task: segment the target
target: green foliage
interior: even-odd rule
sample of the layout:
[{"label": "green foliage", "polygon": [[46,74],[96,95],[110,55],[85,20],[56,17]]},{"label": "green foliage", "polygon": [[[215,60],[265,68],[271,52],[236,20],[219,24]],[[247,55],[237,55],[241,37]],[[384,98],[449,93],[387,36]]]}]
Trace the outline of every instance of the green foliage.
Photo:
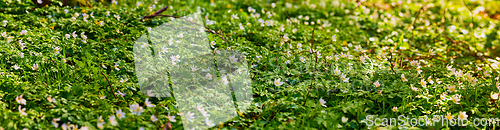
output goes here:
[{"label": "green foliage", "polygon": [[[170,124],[175,130],[184,128],[174,98],[148,98],[155,107],[146,107],[146,95],[140,91],[134,63],[133,45],[139,37],[147,32],[148,27],[154,28],[175,19],[170,17],[158,17],[142,20],[144,16],[149,15],[166,6],[170,8],[161,14],[183,16],[198,12],[205,18],[202,24],[219,34],[208,33],[209,41],[215,41],[214,50],[235,50],[245,53],[249,64],[255,104],[245,112],[238,113],[239,117],[220,124],[215,122],[217,129],[361,129],[381,127],[367,125],[367,117],[380,118],[397,118],[400,114],[417,118],[451,114],[456,118],[460,116],[460,112],[466,112],[469,120],[469,126],[398,126],[398,128],[439,129],[450,129],[467,128],[471,129],[496,128],[492,126],[473,126],[473,118],[497,118],[498,99],[493,100],[491,95],[498,94],[499,39],[498,22],[493,16],[498,12],[498,2],[433,1],[424,3],[420,2],[377,1],[359,2],[343,0],[339,1],[261,1],[167,1],[159,0],[154,5],[152,0],[142,1],[120,1],[116,4],[104,2],[93,2],[93,7],[62,7],[62,2],[56,0],[51,6],[39,8],[31,1],[2,0],[0,4],[0,19],[8,22],[0,24],[0,49],[0,126],[6,129],[56,129],[51,123],[56,122],[58,128],[71,125],[86,126],[91,129],[98,129],[101,121],[104,129],[161,129]],[[116,118],[118,125],[113,125],[109,118],[121,109],[125,114],[125,119]],[[140,115],[132,113],[129,109],[136,102],[145,109]],[[159,119],[155,123],[151,119],[152,114]],[[176,115],[177,122],[168,118]],[[189,50],[178,50],[184,53]]]}]

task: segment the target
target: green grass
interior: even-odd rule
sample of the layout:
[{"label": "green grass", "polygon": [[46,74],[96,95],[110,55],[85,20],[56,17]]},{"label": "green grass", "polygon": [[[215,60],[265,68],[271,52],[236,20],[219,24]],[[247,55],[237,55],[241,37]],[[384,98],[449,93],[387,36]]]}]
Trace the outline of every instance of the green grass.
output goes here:
[{"label": "green grass", "polygon": [[[146,107],[145,100],[149,97],[141,92],[135,68],[133,45],[146,32],[148,27],[154,28],[171,21],[172,17],[158,17],[142,20],[146,16],[166,6],[172,7],[162,13],[166,15],[183,16],[198,12],[199,6],[204,25],[219,34],[207,33],[209,41],[215,41],[217,50],[235,50],[246,54],[253,91],[253,103],[249,109],[230,121],[219,124],[213,128],[231,129],[364,129],[385,126],[369,126],[367,117],[380,118],[397,118],[402,115],[419,118],[451,114],[455,119],[464,111],[469,122],[467,126],[398,126],[385,128],[448,129],[497,129],[493,126],[474,126],[474,118],[497,118],[498,99],[492,100],[491,95],[498,94],[499,60],[499,22],[494,17],[498,11],[498,1],[435,1],[425,2],[371,1],[358,3],[354,1],[327,1],[323,3],[314,1],[212,1],[175,1],[157,0],[156,8],[148,9],[153,0],[141,1],[142,5],[137,6],[135,1],[118,1],[117,6],[110,3],[91,2],[93,7],[62,7],[62,2],[56,1],[50,6],[40,8],[30,1],[1,0],[0,21],[8,21],[5,27],[0,22],[0,33],[6,32],[0,39],[0,126],[6,129],[56,129],[51,123],[56,117],[58,128],[65,123],[98,130],[98,118],[102,116],[104,129],[160,129],[169,125],[175,129],[184,129],[174,98],[148,98],[157,107]],[[120,108],[127,115],[122,119],[116,118],[118,125],[111,125],[109,115],[115,115]],[[128,107],[136,102],[145,109],[141,115],[132,114]],[[167,118],[169,113],[176,116],[176,123]],[[94,15],[84,22],[83,13]],[[159,120],[153,123],[150,118],[154,114]],[[22,95],[27,104],[15,98]],[[26,115],[22,115],[18,106],[25,109]],[[87,38],[86,43],[82,41],[82,31]],[[327,102],[322,107],[320,98]],[[459,97],[458,105],[452,100]],[[449,90],[451,86],[456,87],[454,92]],[[48,96],[56,100],[50,103]],[[477,11],[484,6],[486,11]],[[21,35],[22,30],[26,30],[27,34]],[[278,79],[284,84],[275,84]],[[334,70],[339,70],[342,74],[336,74]],[[77,13],[76,21],[71,19]],[[207,19],[216,23],[210,25]],[[400,78],[403,73],[407,80]],[[74,31],[77,37],[70,36]],[[35,64],[40,68],[32,69]],[[178,50],[183,53],[189,53],[184,50]],[[375,82],[381,84],[377,88]],[[24,49],[19,42],[24,43]],[[126,95],[121,96],[118,91]]]}]

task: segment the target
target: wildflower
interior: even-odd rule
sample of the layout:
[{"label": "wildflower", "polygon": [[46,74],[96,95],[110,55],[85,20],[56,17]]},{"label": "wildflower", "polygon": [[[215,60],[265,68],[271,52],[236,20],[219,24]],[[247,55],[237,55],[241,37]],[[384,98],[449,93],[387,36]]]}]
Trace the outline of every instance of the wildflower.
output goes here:
[{"label": "wildflower", "polygon": [[47,96],[47,100],[52,103],[55,102],[55,99],[52,98],[50,94],[48,98]]},{"label": "wildflower", "polygon": [[27,116],[27,113],[25,112],[26,110],[26,108],[22,108],[19,104],[18,109],[21,114],[21,115],[26,116]]},{"label": "wildflower", "polygon": [[366,62],[365,57],[361,56],[360,59],[361,62],[364,63]]},{"label": "wildflower", "polygon": [[348,121],[348,118],[343,116],[341,119],[342,122],[345,123]]},{"label": "wildflower", "polygon": [[346,78],[346,75],[344,74],[341,75],[341,80],[348,83],[349,81],[348,82],[349,78]]},{"label": "wildflower", "polygon": [[419,66],[420,64],[418,61],[414,60],[409,63],[413,66]]},{"label": "wildflower", "polygon": [[435,55],[435,53],[433,49],[430,49],[429,51],[430,55]]},{"label": "wildflower", "polygon": [[123,110],[121,109],[115,111],[116,113],[116,118],[117,116],[120,120],[121,119],[125,118],[125,113],[121,111]]},{"label": "wildflower", "polygon": [[[231,20],[235,19],[239,19],[240,18],[236,15],[238,14],[232,14],[231,16]],[[240,22],[240,24],[241,24],[241,23]]]},{"label": "wildflower", "polygon": [[130,104],[129,108],[132,113],[132,114],[139,115],[144,111],[143,107],[139,106],[139,104],[137,103],[135,103],[131,105]]},{"label": "wildflower", "polygon": [[103,62],[102,64],[101,64],[104,69],[108,69],[107,68],[104,64]]},{"label": "wildflower", "polygon": [[65,38],[68,39],[71,37],[70,34],[65,34]]},{"label": "wildflower", "polygon": [[104,96],[99,95],[100,100],[101,99],[105,99],[106,98],[105,94]]},{"label": "wildflower", "polygon": [[27,34],[27,30],[22,30],[20,33],[20,35],[26,35]]},{"label": "wildflower", "polygon": [[58,118],[53,118],[51,122],[54,127],[57,128],[58,128],[59,124],[57,122],[61,120]]},{"label": "wildflower", "polygon": [[280,78],[279,78],[274,80],[274,84],[277,86],[281,86],[283,83],[283,81],[282,83]]},{"label": "wildflower", "polygon": [[299,59],[301,62],[305,63],[305,59],[301,56]]},{"label": "wildflower", "polygon": [[99,24],[100,26],[104,26],[104,21],[100,21]]},{"label": "wildflower", "polygon": [[424,79],[421,79],[420,84],[423,85],[421,86],[425,88],[427,83]]},{"label": "wildflower", "polygon": [[206,118],[206,121],[205,121],[207,125],[207,126],[211,127],[215,126],[215,125],[212,120],[211,120],[208,118]]},{"label": "wildflower", "polygon": [[362,49],[360,45],[355,46],[355,49],[353,49],[357,52],[363,51],[362,50]]},{"label": "wildflower", "polygon": [[150,119],[151,119],[152,122],[154,122],[158,121],[158,119],[155,115],[151,115]]},{"label": "wildflower", "polygon": [[418,66],[416,69],[418,74],[421,74],[422,70],[421,69],[420,70],[421,66]]},{"label": "wildflower", "polygon": [[454,115],[453,117],[450,112],[447,112],[447,115],[444,117],[449,120],[453,119]]},{"label": "wildflower", "polygon": [[36,64],[33,64],[32,69],[33,70],[37,70],[39,68],[38,64],[34,63]]},{"label": "wildflower", "polygon": [[222,82],[225,86],[226,85],[229,83],[226,75],[223,75],[222,78]]},{"label": "wildflower", "polygon": [[186,117],[190,122],[194,121],[192,120],[195,119],[194,113],[190,112],[189,111],[186,115]]},{"label": "wildflower", "polygon": [[119,123],[116,121],[116,117],[113,115],[111,115],[108,120],[109,120],[110,124],[114,126],[115,126]]},{"label": "wildflower", "polygon": [[209,80],[213,79],[212,78],[212,75],[209,73],[207,73],[205,77]]},{"label": "wildflower", "polygon": [[459,95],[453,95],[452,100],[455,104],[461,104],[459,103],[460,99]]},{"label": "wildflower", "polygon": [[123,79],[125,78],[121,78],[120,82],[123,83],[127,81],[128,79],[127,78]]},{"label": "wildflower", "polygon": [[103,129],[105,127],[103,125],[105,124],[104,119],[103,121],[102,116],[99,116],[98,120],[97,121],[97,125],[99,129]]},{"label": "wildflower", "polygon": [[183,38],[183,36],[184,38],[183,33],[181,33],[177,35],[179,38]]},{"label": "wildflower", "polygon": [[288,64],[292,61],[288,60],[284,62],[286,63],[284,64]]},{"label": "wildflower", "polygon": [[409,84],[411,85],[411,89],[414,91],[418,91],[418,88],[414,87],[413,84]]},{"label": "wildflower", "polygon": [[73,38],[75,38],[76,40],[76,38],[78,35],[77,36],[76,32],[75,30],[72,34]]},{"label": "wildflower", "polygon": [[20,55],[21,58],[24,58],[24,53],[21,52]]},{"label": "wildflower", "polygon": [[155,107],[155,105],[150,102],[148,97],[147,99],[146,97],[145,104],[147,107]]},{"label": "wildflower", "polygon": [[193,65],[191,68],[192,71],[197,71],[198,69],[196,68],[198,67]]},{"label": "wildflower", "polygon": [[454,73],[456,77],[462,77],[463,76],[463,72],[460,70],[456,71],[454,72],[456,73]]},{"label": "wildflower", "polygon": [[258,57],[258,61],[256,62],[260,62],[260,61],[262,57],[263,56],[256,56],[257,59]]},{"label": "wildflower", "polygon": [[119,22],[121,17],[120,16],[115,14],[114,17],[117,18],[117,19]]},{"label": "wildflower", "polygon": [[139,6],[142,6],[142,3],[141,2],[137,2],[136,5],[137,9]]},{"label": "wildflower", "polygon": [[497,100],[498,98],[499,93],[495,93],[491,92],[491,96],[490,96],[493,100]]},{"label": "wildflower", "polygon": [[54,48],[53,49],[56,54],[59,54],[60,47],[58,46]]},{"label": "wildflower", "polygon": [[15,101],[16,99],[16,103],[17,102],[20,104],[26,105],[26,101],[27,100],[23,99],[23,95],[19,95],[21,96],[16,96]]},{"label": "wildflower", "polygon": [[330,56],[326,56],[327,61],[328,60],[332,60],[333,58]]},{"label": "wildflower", "polygon": [[467,120],[468,115],[465,113],[467,112],[461,111],[459,113],[458,119],[461,120]]},{"label": "wildflower", "polygon": [[297,29],[295,28],[291,31],[294,33],[298,32],[297,31]]},{"label": "wildflower", "polygon": [[170,113],[168,113],[167,118],[168,118],[170,122],[176,122],[175,116],[170,116]]},{"label": "wildflower", "polygon": [[216,43],[217,42],[214,41],[210,42],[210,44],[211,48],[215,48],[214,45],[215,47]]},{"label": "wildflower", "polygon": [[398,108],[397,107],[393,107],[392,110],[392,111],[397,112],[398,110]]},{"label": "wildflower", "polygon": [[283,39],[285,42],[289,41],[289,38],[287,34],[286,33],[283,37]]},{"label": "wildflower", "polygon": [[120,65],[116,64],[114,66],[115,70],[119,71],[120,69],[117,67]]},{"label": "wildflower", "polygon": [[4,27],[7,25],[8,21],[7,20],[3,20],[2,22]]},{"label": "wildflower", "polygon": [[333,35],[332,38],[333,41],[337,41],[336,38],[337,38],[336,35]]},{"label": "wildflower", "polygon": [[3,32],[1,33],[2,37],[7,37],[7,36],[6,32]]},{"label": "wildflower", "polygon": [[443,100],[447,100],[449,98],[446,98],[447,94],[446,93],[443,93],[440,95],[440,99]]},{"label": "wildflower", "polygon": [[119,91],[115,94],[118,94],[122,96],[122,97],[126,95],[126,93],[121,93],[123,92]]},{"label": "wildflower", "polygon": [[8,36],[7,39],[7,43],[10,43],[13,39],[13,37],[12,36]]},{"label": "wildflower", "polygon": [[26,48],[25,47],[25,43],[22,42],[22,40],[20,40],[18,41],[21,48],[22,49]]},{"label": "wildflower", "polygon": [[378,80],[373,84],[377,87],[381,87],[379,86],[381,85]]},{"label": "wildflower", "polygon": [[19,68],[21,67],[16,64],[12,67],[16,70],[21,69]]},{"label": "wildflower", "polygon": [[326,107],[328,106],[325,105],[326,101],[324,99],[320,98],[319,101],[321,105],[321,106]]},{"label": "wildflower", "polygon": [[336,75],[340,75],[341,73],[341,72],[338,68],[337,66],[335,70],[334,71],[335,76]]},{"label": "wildflower", "polygon": [[299,43],[298,42],[297,47],[299,50],[302,50],[302,45],[303,44]]},{"label": "wildflower", "polygon": [[235,55],[231,56],[229,58],[231,62],[232,63],[233,63],[237,62],[238,58],[235,58]]},{"label": "wildflower", "polygon": [[429,76],[429,78],[427,80],[431,85],[435,83],[434,82],[431,78],[431,76]]}]

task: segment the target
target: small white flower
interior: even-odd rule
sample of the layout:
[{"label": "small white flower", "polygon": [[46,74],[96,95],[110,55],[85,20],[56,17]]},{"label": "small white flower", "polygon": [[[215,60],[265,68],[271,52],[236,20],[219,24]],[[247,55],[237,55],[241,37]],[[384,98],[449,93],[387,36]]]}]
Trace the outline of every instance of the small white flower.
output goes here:
[{"label": "small white flower", "polygon": [[121,78],[120,82],[123,83],[124,83],[129,79],[125,78]]},{"label": "small white flower", "polygon": [[16,100],[17,103],[21,104],[26,105],[26,101],[27,100],[23,99],[23,95],[19,95],[21,96],[16,96],[15,100]]},{"label": "small white flower", "polygon": [[27,113],[25,112],[26,110],[26,108],[22,108],[19,104],[18,109],[21,114],[21,115],[26,116],[27,116]]},{"label": "small white flower", "polygon": [[349,78],[346,78],[346,75],[344,74],[341,75],[341,80],[348,83],[349,81],[348,82]]},{"label": "small white flower", "polygon": [[191,68],[192,71],[197,71],[198,69],[196,68],[198,67],[193,65]]},{"label": "small white flower", "polygon": [[342,122],[345,123],[348,121],[348,118],[343,116],[341,119]]},{"label": "small white flower", "polygon": [[12,67],[16,70],[21,69],[19,68],[21,67],[16,64]]},{"label": "small white flower", "polygon": [[7,25],[8,21],[7,20],[3,20],[2,22],[4,27]]},{"label": "small white flower", "polygon": [[324,99],[320,98],[319,101],[321,105],[321,106],[326,107],[328,106],[325,105],[326,101]]},{"label": "small white flower", "polygon": [[279,78],[274,80],[274,84],[277,86],[281,86],[283,83],[283,81],[282,83],[280,78]]},{"label": "small white flower", "polygon": [[468,115],[465,113],[467,112],[461,111],[459,113],[458,119],[461,120],[467,120]]},{"label": "small white flower", "polygon": [[499,93],[495,93],[491,92],[491,96],[490,96],[493,100],[497,100],[499,95]]},{"label": "small white flower", "polygon": [[212,75],[209,73],[207,73],[205,77],[209,80],[213,79],[212,78]]},{"label": "small white flower", "polygon": [[138,115],[142,115],[140,114],[144,111],[143,107],[139,106],[139,104],[137,103],[135,103],[131,105],[130,104],[129,108],[132,113],[133,114]]},{"label": "small white flower", "polygon": [[341,72],[338,68],[337,66],[335,70],[334,71],[335,76],[336,75],[340,75],[341,73]]},{"label": "small white flower", "polygon": [[381,85],[378,80],[373,84],[377,87],[380,87]]},{"label": "small white flower", "polygon": [[333,35],[332,38],[333,41],[337,41],[336,38],[337,38],[336,35]]},{"label": "small white flower", "polygon": [[99,116],[98,120],[97,121],[97,125],[99,129],[103,129],[105,127],[103,125],[105,124],[104,119],[103,121],[102,116]]},{"label": "small white flower", "polygon": [[212,127],[216,126],[215,125],[212,120],[211,120],[208,118],[206,118],[206,121],[205,121],[207,125],[207,126]]},{"label": "small white flower", "polygon": [[186,114],[186,118],[191,122],[193,121],[194,118],[195,120],[195,114],[191,112],[189,112]]},{"label": "small white flower", "polygon": [[51,122],[54,127],[57,128],[58,128],[59,124],[57,122],[61,120],[58,118],[53,118]]},{"label": "small white flower", "polygon": [[115,70],[119,71],[120,69],[117,67],[120,65],[116,64],[114,66]]},{"label": "small white flower", "polygon": [[229,57],[231,63],[233,63],[237,62],[238,58],[235,58],[235,55]]},{"label": "small white flower", "polygon": [[150,119],[151,119],[152,122],[154,122],[158,121],[158,119],[155,115],[151,115]]},{"label": "small white flower", "polygon": [[176,122],[175,116],[170,116],[170,113],[168,113],[167,118],[168,118],[170,122]]},{"label": "small white flower", "polygon": [[397,112],[398,110],[398,108],[397,107],[393,107],[392,110],[392,111]]},{"label": "small white flower", "polygon": [[37,70],[39,68],[38,64],[34,63],[36,64],[33,64],[32,69],[33,70]]},{"label": "small white flower", "polygon": [[418,91],[418,88],[414,87],[413,84],[410,84],[412,90],[414,91]]},{"label": "small white flower", "polygon": [[305,63],[305,61],[304,57],[301,56],[299,59],[301,62]]},{"label": "small white flower", "polygon": [[455,104],[460,104],[460,96],[458,95],[453,95],[452,100]]},{"label": "small white flower", "polygon": [[408,81],[405,77],[403,73],[401,76],[401,78],[403,82],[407,82]]},{"label": "small white flower", "polygon": [[114,115],[111,115],[109,118],[109,120],[110,124],[114,126],[118,125],[118,121],[117,123],[116,118]]},{"label": "small white flower", "polygon": [[27,30],[22,30],[20,33],[20,35],[26,35],[27,34]]},{"label": "small white flower", "polygon": [[125,118],[125,113],[121,110],[123,109],[118,109],[120,110],[116,110],[116,118],[117,116],[120,120],[121,119]]},{"label": "small white flower", "polygon": [[155,105],[150,102],[149,99],[150,98],[146,98],[145,102],[145,106],[150,107],[155,107]]}]

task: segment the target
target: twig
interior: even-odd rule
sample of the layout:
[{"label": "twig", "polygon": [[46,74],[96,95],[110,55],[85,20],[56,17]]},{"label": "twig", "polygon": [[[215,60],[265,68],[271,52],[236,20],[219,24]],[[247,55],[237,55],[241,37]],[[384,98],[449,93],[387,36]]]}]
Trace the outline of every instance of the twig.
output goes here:
[{"label": "twig", "polygon": [[391,67],[391,69],[395,75],[396,73],[393,68],[394,68],[394,64],[393,66],[392,60],[391,62],[393,55],[392,57],[392,53],[393,52],[389,51],[391,56],[391,59],[388,59],[390,63]]},{"label": "twig", "polygon": [[412,32],[412,36],[411,40],[414,45],[414,35],[413,31],[415,30],[415,25],[418,19],[420,14],[424,9],[427,5],[425,5],[421,7],[417,13],[413,22],[411,26],[412,28],[411,27]]},{"label": "twig", "polygon": [[312,87],[315,74],[317,62],[317,56],[316,52],[313,52],[314,48],[313,50],[314,46],[314,28],[312,32],[312,37],[310,42],[311,44],[311,51],[315,56],[315,62],[313,72],[311,81],[310,86],[308,89],[308,94],[307,92],[306,98],[302,106],[306,106],[305,105],[309,96],[311,87]]},{"label": "twig", "polygon": [[109,87],[110,87],[115,98],[117,98],[116,94],[115,96],[115,92],[113,88],[114,87],[112,87],[110,82],[106,75],[101,71],[100,71],[103,76],[104,74],[104,76],[106,79],[109,85]]}]

